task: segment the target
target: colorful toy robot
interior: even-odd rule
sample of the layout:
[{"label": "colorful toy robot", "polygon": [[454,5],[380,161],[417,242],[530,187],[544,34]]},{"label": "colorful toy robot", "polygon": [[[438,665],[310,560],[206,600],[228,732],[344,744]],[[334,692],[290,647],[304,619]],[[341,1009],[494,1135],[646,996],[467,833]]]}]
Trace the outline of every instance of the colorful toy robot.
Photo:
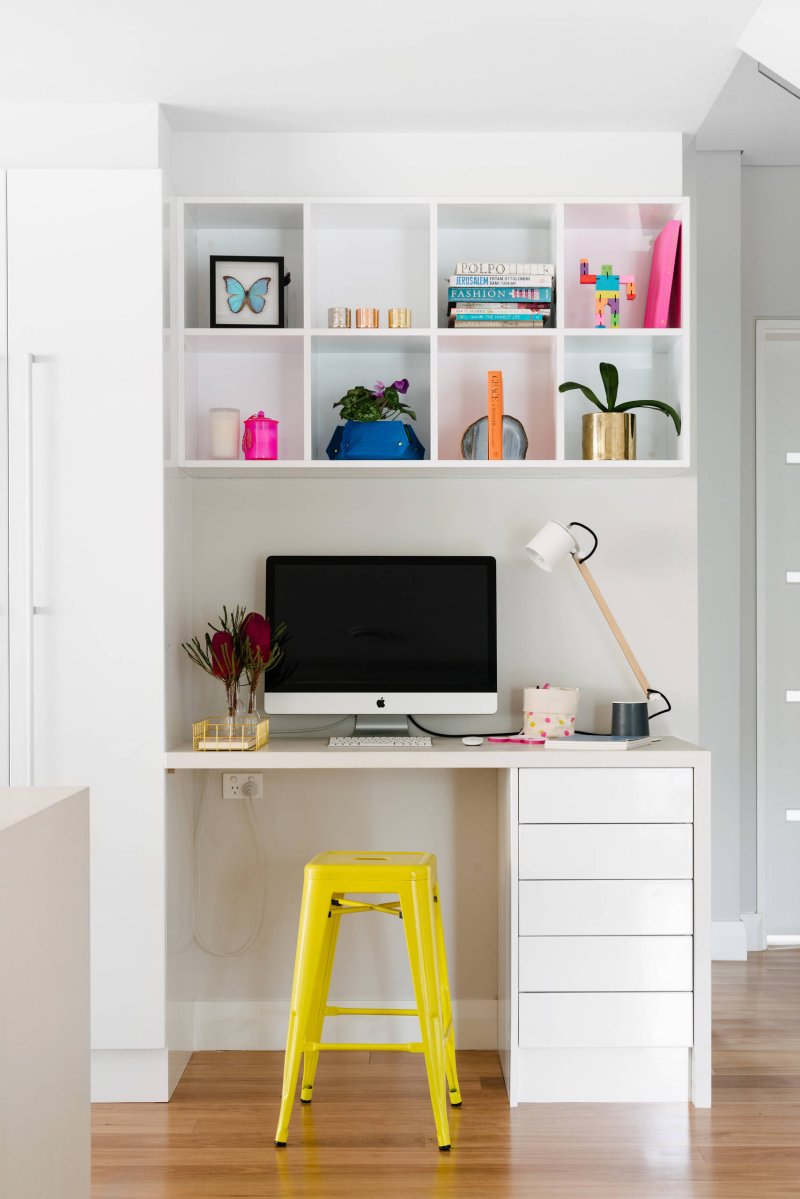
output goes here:
[{"label": "colorful toy robot", "polygon": [[[595,308],[596,328],[619,327],[620,295],[620,285],[624,285],[626,290],[626,300],[631,301],[636,298],[635,279],[633,275],[620,276],[612,274],[612,264],[603,264],[599,275],[589,274],[588,259],[582,258],[580,262],[580,284],[594,284],[596,289],[596,303]],[[605,310],[607,306],[609,314],[609,326],[605,322]]]}]

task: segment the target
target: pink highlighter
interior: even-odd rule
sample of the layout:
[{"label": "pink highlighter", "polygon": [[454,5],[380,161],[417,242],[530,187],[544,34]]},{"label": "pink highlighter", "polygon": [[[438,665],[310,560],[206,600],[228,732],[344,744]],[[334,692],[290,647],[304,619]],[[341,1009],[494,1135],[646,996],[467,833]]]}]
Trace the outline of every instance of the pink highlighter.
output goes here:
[{"label": "pink highlighter", "polygon": [[278,421],[265,417],[264,412],[260,411],[244,420],[245,428],[242,441],[242,449],[246,460],[276,460],[278,456]]}]

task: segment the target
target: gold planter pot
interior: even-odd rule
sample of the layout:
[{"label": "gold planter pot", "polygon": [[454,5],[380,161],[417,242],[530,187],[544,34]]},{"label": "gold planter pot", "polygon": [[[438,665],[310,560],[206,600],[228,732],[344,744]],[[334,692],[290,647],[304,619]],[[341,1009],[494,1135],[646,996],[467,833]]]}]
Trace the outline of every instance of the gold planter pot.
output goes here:
[{"label": "gold planter pot", "polygon": [[619,413],[597,412],[583,415],[582,420],[582,456],[584,460],[604,460],[609,461],[636,460],[636,435],[635,414],[629,412]]}]

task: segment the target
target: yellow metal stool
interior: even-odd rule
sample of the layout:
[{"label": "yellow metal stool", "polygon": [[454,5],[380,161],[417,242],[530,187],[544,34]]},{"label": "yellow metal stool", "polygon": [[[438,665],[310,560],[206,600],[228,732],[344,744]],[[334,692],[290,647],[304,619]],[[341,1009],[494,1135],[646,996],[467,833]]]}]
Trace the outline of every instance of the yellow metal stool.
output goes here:
[{"label": "yellow metal stool", "polygon": [[[422,853],[383,853],[322,852],[306,865],[293,980],[280,1114],[274,1143],[285,1147],[302,1052],[305,1058],[300,1101],[310,1103],[320,1050],[390,1050],[424,1054],[439,1149],[450,1150],[450,1140],[447,1113],[447,1091],[453,1107],[462,1104],[456,1070],[452,1012],[434,854]],[[378,912],[402,918],[416,999],[415,1009],[328,1007],[328,993],[341,917],[359,912]],[[324,1017],[339,1015],[418,1015],[422,1041],[403,1044],[321,1043]],[[396,894],[399,899],[375,904],[347,895]]]}]

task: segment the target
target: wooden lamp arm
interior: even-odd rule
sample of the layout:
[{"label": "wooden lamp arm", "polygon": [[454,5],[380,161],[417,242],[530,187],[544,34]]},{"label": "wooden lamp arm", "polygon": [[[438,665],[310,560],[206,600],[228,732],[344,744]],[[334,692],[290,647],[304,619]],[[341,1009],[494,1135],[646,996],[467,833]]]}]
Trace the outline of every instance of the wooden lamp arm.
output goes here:
[{"label": "wooden lamp arm", "polygon": [[598,586],[585,563],[574,553],[573,559],[591,592],[647,699],[651,690],[648,681],[635,657],[616,620],[610,610]]}]

